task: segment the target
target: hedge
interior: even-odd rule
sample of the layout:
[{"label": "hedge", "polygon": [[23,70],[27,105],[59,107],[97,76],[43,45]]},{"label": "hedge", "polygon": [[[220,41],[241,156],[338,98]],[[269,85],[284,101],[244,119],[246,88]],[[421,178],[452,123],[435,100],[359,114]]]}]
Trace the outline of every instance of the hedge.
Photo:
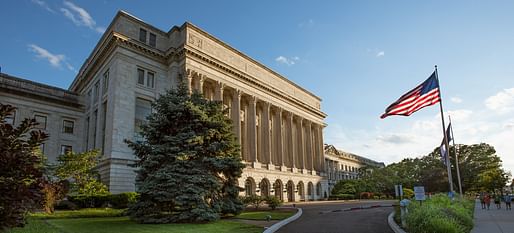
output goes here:
[{"label": "hedge", "polygon": [[127,208],[129,204],[135,203],[139,195],[134,192],[124,192],[126,193],[114,194],[108,194],[86,195],[76,195],[68,196],[68,200],[80,208],[92,208],[107,207],[111,207],[116,209],[120,209]]}]

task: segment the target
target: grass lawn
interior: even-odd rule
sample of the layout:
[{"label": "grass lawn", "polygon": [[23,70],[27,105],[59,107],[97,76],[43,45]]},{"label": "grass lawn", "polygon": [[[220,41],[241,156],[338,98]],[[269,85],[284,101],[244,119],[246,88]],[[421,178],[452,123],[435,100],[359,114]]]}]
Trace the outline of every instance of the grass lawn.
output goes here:
[{"label": "grass lawn", "polygon": [[194,232],[211,233],[225,232],[244,233],[263,232],[262,227],[232,221],[229,219],[265,220],[266,216],[270,215],[273,220],[281,220],[291,216],[297,211],[289,209],[255,211],[255,210],[246,211],[235,217],[221,220],[216,222],[203,224],[139,224],[124,216],[124,210],[120,210],[105,208],[97,208],[95,209],[84,209],[73,211],[56,211],[54,214],[48,215],[44,213],[35,213],[31,214],[28,220],[28,224],[23,228],[17,228],[7,231],[7,233],[91,233],[89,232],[102,233],[120,232],[127,233],[162,233],[166,232],[183,233]]},{"label": "grass lawn", "polygon": [[271,216],[271,220],[282,220],[287,218],[295,214],[297,210],[277,210],[273,211],[246,211],[237,216],[233,217],[237,219],[258,220],[266,220],[266,216],[269,215]]},{"label": "grass lawn", "polygon": [[[110,233],[114,232],[133,233],[166,233],[170,232],[179,233],[200,232],[207,233],[230,232],[239,233],[237,232],[245,233],[262,232],[263,228],[246,224],[223,220],[211,223],[203,224],[139,224],[128,219],[128,217],[104,217],[102,218],[84,218],[62,219],[49,219],[45,220],[31,219],[26,227],[11,230],[6,232],[13,233],[60,233],[64,232],[77,233]],[[42,221],[47,221],[49,225],[44,222]]]}]

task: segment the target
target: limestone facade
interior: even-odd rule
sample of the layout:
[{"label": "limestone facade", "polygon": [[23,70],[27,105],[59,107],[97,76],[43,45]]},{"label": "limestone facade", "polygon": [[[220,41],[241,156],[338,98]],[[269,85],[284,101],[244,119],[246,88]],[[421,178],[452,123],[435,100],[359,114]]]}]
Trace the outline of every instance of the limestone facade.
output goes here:
[{"label": "limestone facade", "polygon": [[[139,128],[151,110],[151,102],[168,89],[177,87],[180,82],[185,82],[191,91],[199,91],[208,99],[221,101],[229,110],[229,116],[233,122],[233,129],[241,148],[241,155],[246,166],[238,184],[245,189],[240,195],[274,195],[286,201],[301,201],[316,200],[329,196],[326,161],[323,145],[324,114],[321,110],[321,99],[313,94],[197,27],[187,22],[180,27],[175,26],[167,32],[160,30],[125,12],[119,11],[82,67],[67,91],[28,81],[4,88],[13,90],[28,84],[47,88],[42,92],[49,92],[52,101],[26,94],[32,91],[0,93],[0,102],[11,103],[24,112],[21,117],[33,116],[35,111],[45,113],[54,120],[49,128],[51,146],[45,149],[45,153],[54,156],[61,152],[56,149],[60,145],[71,144],[76,152],[94,149],[101,150],[102,157],[99,167],[102,181],[115,193],[137,190],[134,168],[128,166],[136,159],[124,139],[139,140]],[[59,119],[73,120],[75,129],[72,136],[57,133]],[[2,85],[11,81],[0,80]]]}]

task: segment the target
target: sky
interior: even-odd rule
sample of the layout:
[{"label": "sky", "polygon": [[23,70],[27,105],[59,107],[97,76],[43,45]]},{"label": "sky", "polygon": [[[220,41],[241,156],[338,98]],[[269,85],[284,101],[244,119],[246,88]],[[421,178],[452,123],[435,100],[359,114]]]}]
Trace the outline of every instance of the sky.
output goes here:
[{"label": "sky", "polygon": [[0,65],[3,73],[67,89],[85,60],[118,10],[123,10],[164,31],[188,21],[194,24],[322,98],[322,111],[327,114],[324,141],[340,149],[389,164],[407,157],[420,157],[429,153],[438,146],[442,139],[442,128],[438,105],[425,108],[408,117],[393,116],[385,119],[379,118],[386,107],[402,95],[428,78],[437,64],[446,123],[451,114],[456,144],[488,143],[495,147],[507,171],[514,171],[514,13],[514,1],[309,1],[305,0],[219,1],[96,1],[74,0],[5,0],[0,5]]}]

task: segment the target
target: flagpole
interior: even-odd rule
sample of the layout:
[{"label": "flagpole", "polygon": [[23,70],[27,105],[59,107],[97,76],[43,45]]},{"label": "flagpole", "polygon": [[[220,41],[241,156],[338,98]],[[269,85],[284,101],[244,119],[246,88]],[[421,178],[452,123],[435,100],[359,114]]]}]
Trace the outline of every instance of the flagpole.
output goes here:
[{"label": "flagpole", "polygon": [[462,197],[463,193],[462,192],[462,188],[460,175],[459,162],[457,151],[455,143],[455,138],[453,132],[453,127],[451,124],[451,118],[449,114],[449,124],[451,125],[450,129],[452,141],[454,148],[455,159],[456,163],[456,167],[458,183],[460,196]]},{"label": "flagpole", "polygon": [[[446,129],[444,119],[443,109],[442,102],[442,95],[441,87],[439,84],[438,74],[437,65],[435,65],[435,74],[437,82],[439,89],[439,93],[440,99],[439,104],[440,102],[440,109],[442,124],[442,128],[445,145],[447,149],[448,152],[449,150],[449,146],[448,139],[446,136]],[[449,189],[452,194],[453,192],[453,184],[451,171],[450,164],[449,156],[446,156],[446,161],[448,177],[449,185],[450,189]]]}]

